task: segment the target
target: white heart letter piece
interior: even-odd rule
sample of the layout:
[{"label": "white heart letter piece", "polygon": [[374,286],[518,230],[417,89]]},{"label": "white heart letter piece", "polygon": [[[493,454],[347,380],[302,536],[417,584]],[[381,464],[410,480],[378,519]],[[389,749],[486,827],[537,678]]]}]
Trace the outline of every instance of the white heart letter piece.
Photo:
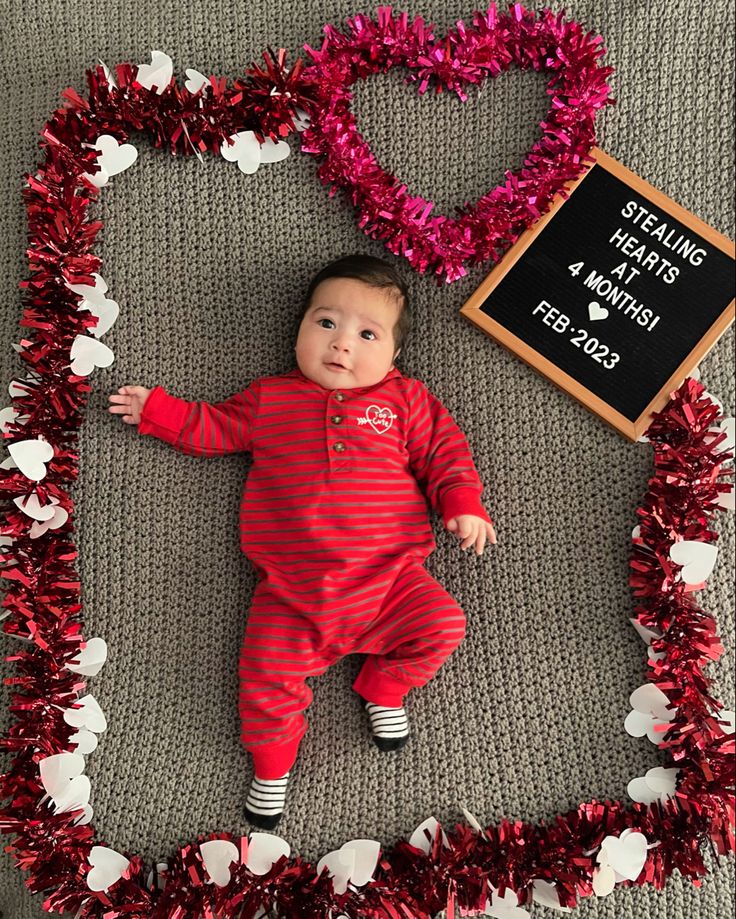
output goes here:
[{"label": "white heart letter piece", "polygon": [[230,881],[230,864],[239,860],[239,850],[233,843],[227,840],[215,839],[200,844],[200,851],[206,869],[213,883],[224,888]]},{"label": "white heart letter piece", "polygon": [[639,832],[631,832],[625,839],[609,836],[605,837],[601,845],[607,856],[608,864],[621,878],[633,881],[637,879],[643,868],[647,857],[647,841],[645,835]]},{"label": "white heart letter piece", "polygon": [[280,837],[270,834],[256,833],[251,835],[249,842],[248,855],[245,866],[253,873],[259,875],[265,875],[270,871],[274,863],[282,856],[289,856],[291,851],[288,843]]},{"label": "white heart letter piece", "polygon": [[609,313],[608,309],[604,307],[601,307],[599,303],[595,301],[591,301],[588,305],[589,319],[592,321],[602,320],[608,317]]},{"label": "white heart letter piece", "polygon": [[106,730],[107,724],[105,717],[99,705],[93,695],[89,694],[80,698],[75,707],[65,710],[63,717],[66,723],[79,729],[85,729],[99,734]]},{"label": "white heart letter piece", "polygon": [[87,376],[97,367],[108,367],[114,362],[114,354],[108,346],[94,338],[81,335],[77,335],[72,345],[71,352],[72,361],[70,366],[74,374],[80,376]]},{"label": "white heart letter piece", "polygon": [[54,451],[51,444],[40,438],[21,441],[8,445],[9,452],[18,467],[29,480],[39,481],[45,477],[47,473],[46,464],[54,457]]},{"label": "white heart letter piece", "polygon": [[69,670],[88,676],[94,676],[98,674],[107,659],[107,646],[105,640],[96,636],[84,644],[84,646],[77,656],[70,662],[65,665]]},{"label": "white heart letter piece", "polygon": [[87,875],[87,885],[91,891],[106,891],[120,879],[129,866],[129,860],[119,853],[103,846],[94,846],[89,853],[88,860],[93,869]]},{"label": "white heart letter piece", "polygon": [[149,90],[156,88],[157,94],[162,94],[170,83],[173,73],[173,63],[171,58],[163,52],[156,50],[151,50],[152,63],[139,65],[136,77],[137,82]]},{"label": "white heart letter piece", "polygon": [[718,548],[712,544],[695,541],[685,540],[673,544],[669,554],[672,561],[679,565],[683,566],[680,573],[683,581],[689,585],[695,585],[703,583],[709,576],[714,566],[718,552]]}]

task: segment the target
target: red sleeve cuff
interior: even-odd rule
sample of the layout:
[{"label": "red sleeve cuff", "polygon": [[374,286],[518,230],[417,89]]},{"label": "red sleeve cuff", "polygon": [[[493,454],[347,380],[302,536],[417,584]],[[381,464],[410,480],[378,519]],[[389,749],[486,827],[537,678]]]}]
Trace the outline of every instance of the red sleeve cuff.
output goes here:
[{"label": "red sleeve cuff", "polygon": [[152,435],[172,444],[178,440],[184,425],[189,409],[189,403],[170,395],[160,386],[156,386],[151,392],[144,405],[138,427],[138,433]]},{"label": "red sleeve cuff", "polygon": [[445,526],[454,517],[464,514],[477,516],[492,524],[493,522],[481,502],[476,489],[464,487],[457,487],[450,490],[444,497],[442,503],[442,516]]}]

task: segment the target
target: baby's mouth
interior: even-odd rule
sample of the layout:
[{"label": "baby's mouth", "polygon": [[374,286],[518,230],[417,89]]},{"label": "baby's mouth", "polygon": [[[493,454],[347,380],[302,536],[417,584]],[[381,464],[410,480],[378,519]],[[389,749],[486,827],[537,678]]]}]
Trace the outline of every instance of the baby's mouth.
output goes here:
[{"label": "baby's mouth", "polygon": [[347,370],[347,368],[343,365],[339,363],[335,362],[327,362],[326,364],[329,368],[334,369]]}]

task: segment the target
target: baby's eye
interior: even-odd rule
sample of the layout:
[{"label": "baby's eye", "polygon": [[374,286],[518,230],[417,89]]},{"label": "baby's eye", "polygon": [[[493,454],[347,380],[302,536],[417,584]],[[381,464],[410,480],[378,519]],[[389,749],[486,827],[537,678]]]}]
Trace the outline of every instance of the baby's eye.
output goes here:
[{"label": "baby's eye", "polygon": [[[318,319],[318,324],[323,324],[321,323],[328,322],[334,324],[332,320],[327,318],[323,318],[319,320]],[[326,326],[322,326],[323,328]]]},{"label": "baby's eye", "polygon": [[370,330],[363,330],[363,334],[368,333],[366,334],[370,335],[374,337],[371,339],[365,339],[368,340],[372,340],[376,337],[374,332]]}]

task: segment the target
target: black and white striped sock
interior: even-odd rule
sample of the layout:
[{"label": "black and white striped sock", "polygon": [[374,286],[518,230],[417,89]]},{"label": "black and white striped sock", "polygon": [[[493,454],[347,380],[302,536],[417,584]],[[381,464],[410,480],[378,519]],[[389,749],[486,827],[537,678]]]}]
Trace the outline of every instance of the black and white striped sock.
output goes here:
[{"label": "black and white striped sock", "polygon": [[374,743],[383,751],[392,751],[400,749],[407,743],[410,732],[406,713],[404,707],[387,707],[364,701],[364,706],[368,714]]},{"label": "black and white striped sock", "polygon": [[260,779],[256,776],[253,778],[245,807],[245,813],[251,823],[261,828],[268,829],[274,828],[281,818],[285,803],[286,790],[290,771],[278,779]]}]

